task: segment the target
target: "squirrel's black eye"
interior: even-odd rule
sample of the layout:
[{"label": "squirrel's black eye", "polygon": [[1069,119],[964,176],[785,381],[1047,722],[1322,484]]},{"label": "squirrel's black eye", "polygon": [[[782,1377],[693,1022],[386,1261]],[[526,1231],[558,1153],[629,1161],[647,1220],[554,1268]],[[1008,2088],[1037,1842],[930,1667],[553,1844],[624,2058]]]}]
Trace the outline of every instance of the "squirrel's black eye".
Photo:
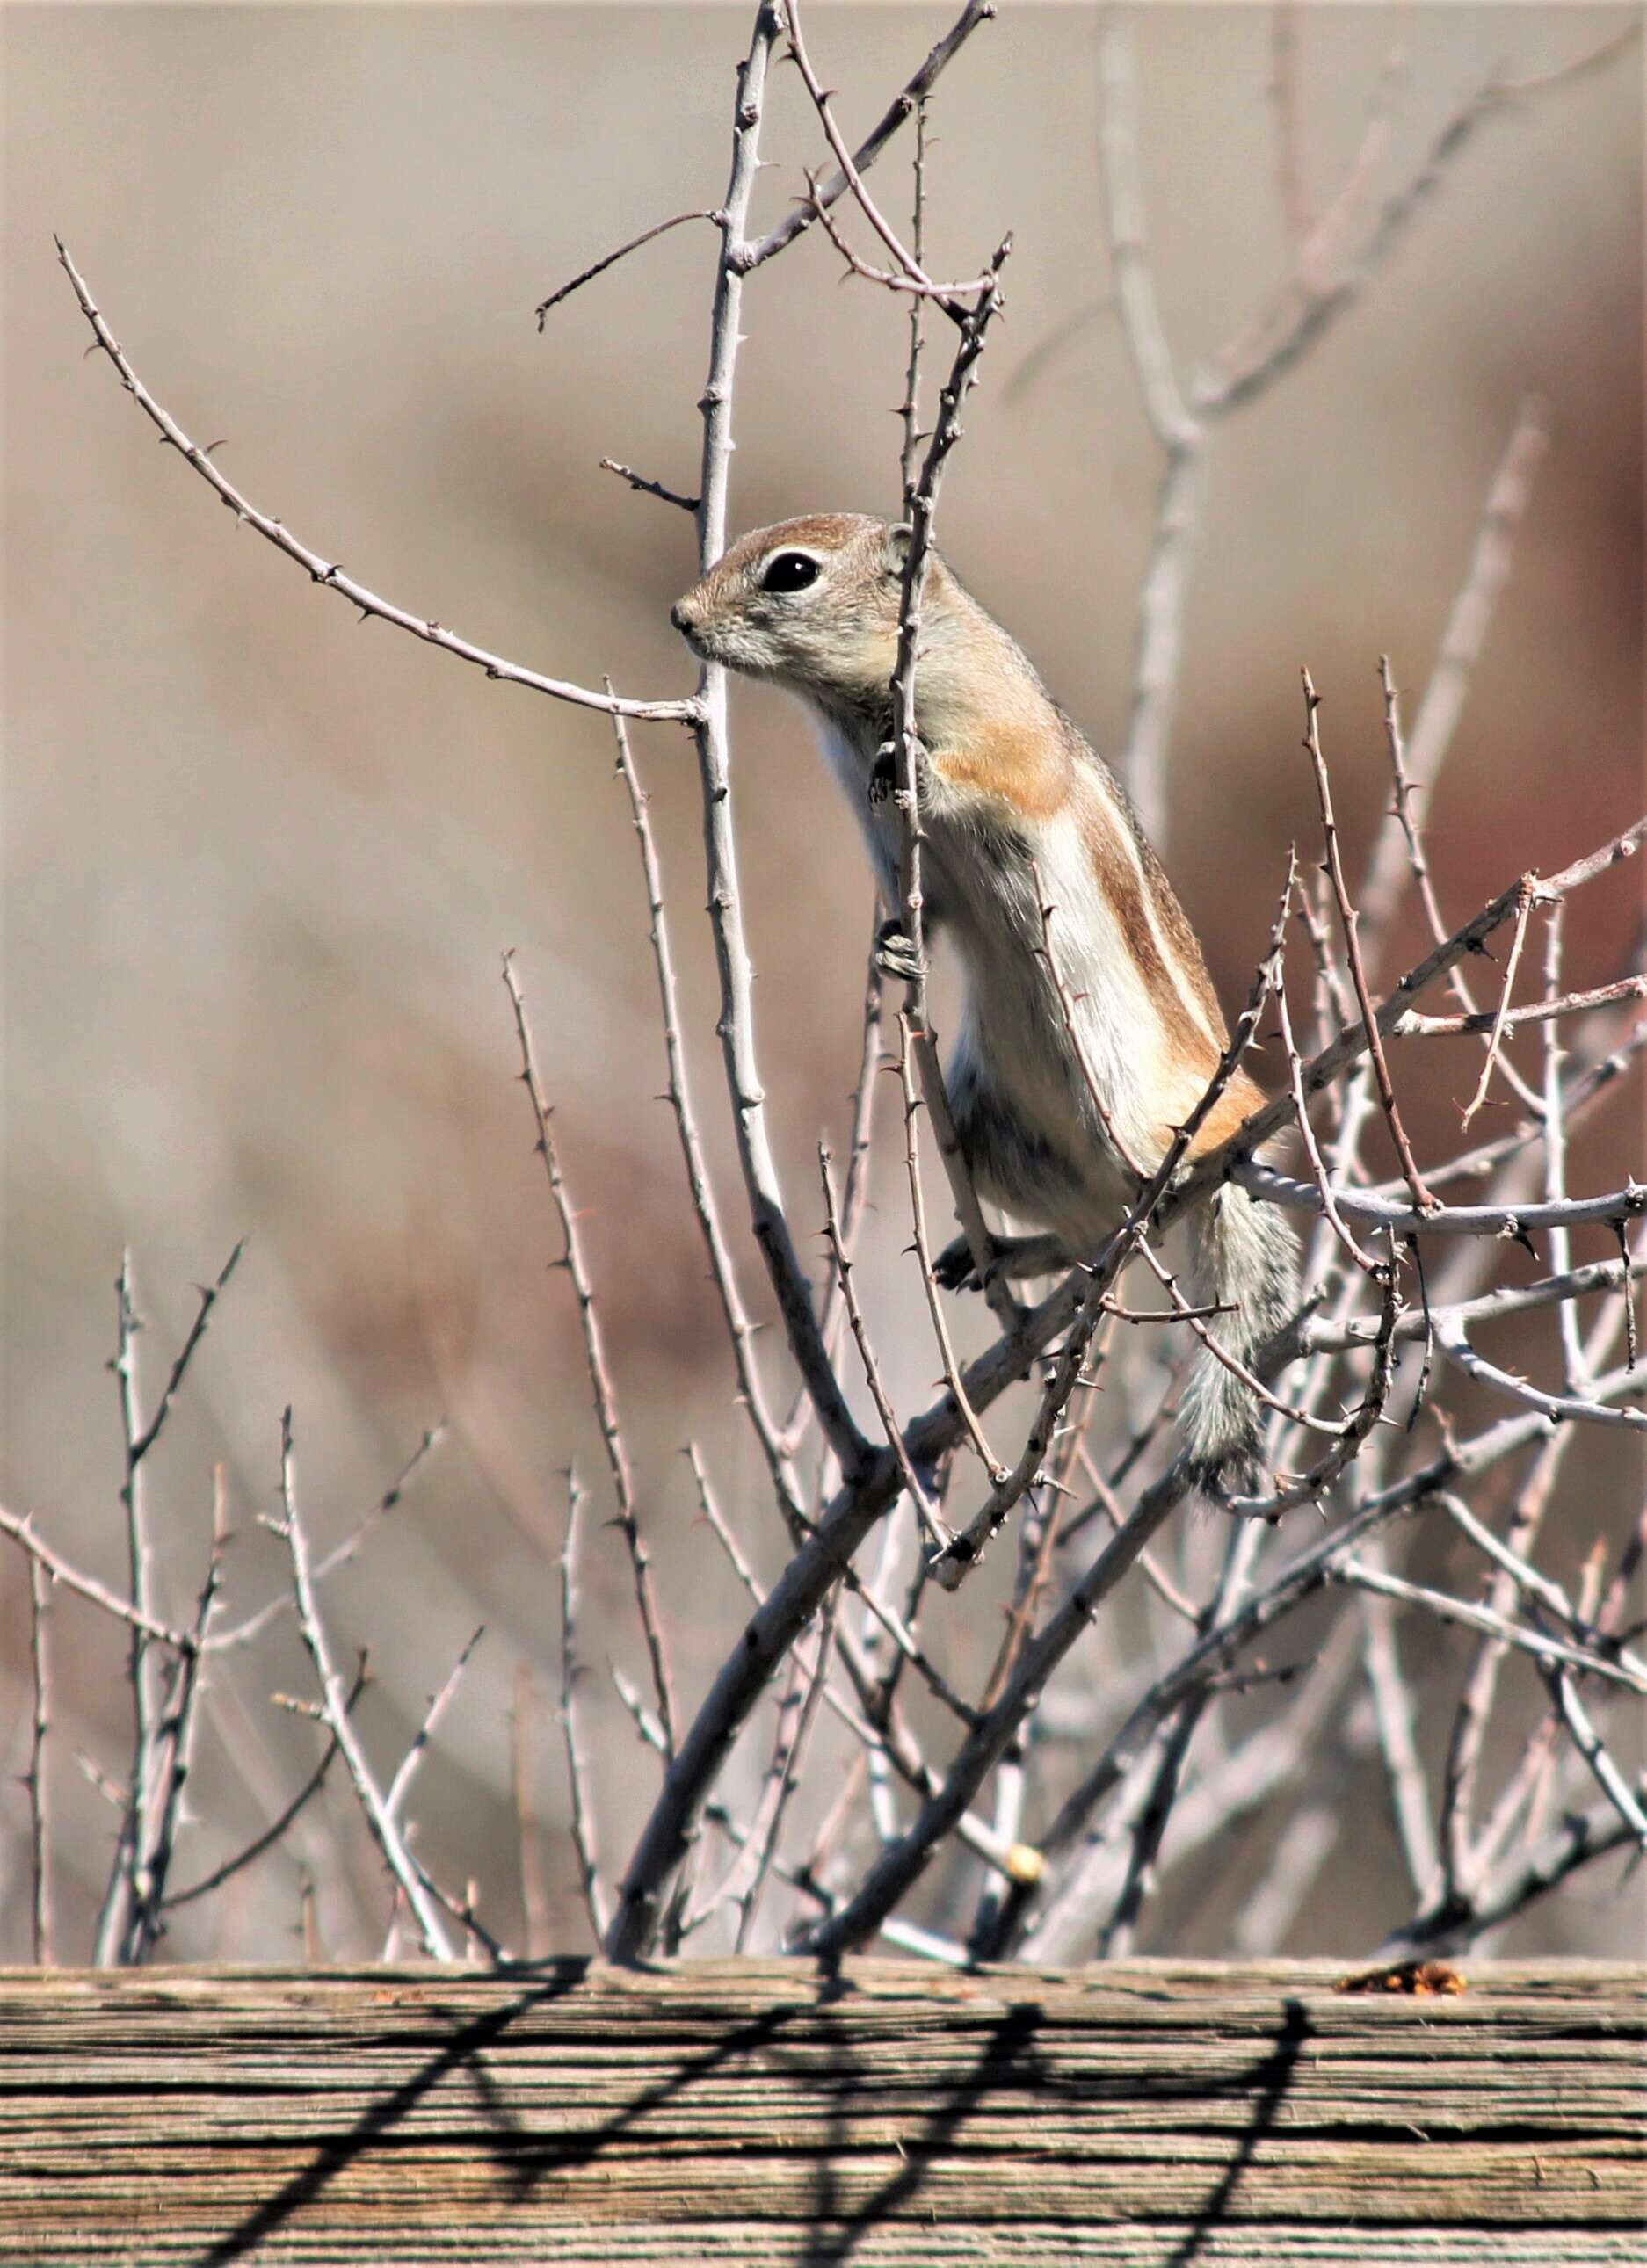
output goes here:
[{"label": "squirrel's black eye", "polygon": [[777,554],[769,561],[761,579],[761,587],[766,592],[782,594],[797,593],[811,585],[821,573],[821,563],[810,555],[795,551],[784,551]]}]

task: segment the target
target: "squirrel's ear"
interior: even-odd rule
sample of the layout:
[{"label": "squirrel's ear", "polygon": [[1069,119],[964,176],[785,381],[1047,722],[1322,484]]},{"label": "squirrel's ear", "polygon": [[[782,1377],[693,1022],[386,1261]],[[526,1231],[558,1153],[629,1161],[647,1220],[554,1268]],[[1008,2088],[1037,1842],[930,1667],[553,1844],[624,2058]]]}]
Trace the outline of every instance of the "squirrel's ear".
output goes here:
[{"label": "squirrel's ear", "polygon": [[884,571],[889,575],[902,577],[905,568],[913,532],[908,523],[901,522],[889,526],[885,532],[883,562]]}]

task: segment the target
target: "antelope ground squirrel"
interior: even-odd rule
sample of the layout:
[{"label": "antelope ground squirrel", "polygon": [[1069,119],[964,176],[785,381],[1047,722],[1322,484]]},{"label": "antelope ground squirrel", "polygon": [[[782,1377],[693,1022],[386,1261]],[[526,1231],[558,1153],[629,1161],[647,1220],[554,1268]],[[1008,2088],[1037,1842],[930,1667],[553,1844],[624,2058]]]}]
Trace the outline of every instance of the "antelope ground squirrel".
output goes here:
[{"label": "antelope ground squirrel", "polygon": [[[1125,1212],[1128,1183],[1091,1098],[1093,1088],[1126,1155],[1149,1172],[1207,1087],[1228,1032],[1193,933],[1118,780],[1052,699],[1017,643],[979,607],[934,554],[927,564],[914,680],[926,934],[946,933],[958,948],[968,988],[964,1022],[946,1075],[957,1130],[980,1197],[1044,1233],[1004,1243],[999,1263],[1015,1274],[1040,1273],[1098,1252]],[[674,608],[670,618],[699,657],[784,687],[805,703],[861,824],[891,919],[881,932],[885,966],[908,975],[908,942],[897,918],[905,822],[884,784],[907,530],[867,516],[821,513],[744,535]],[[1217,1335],[1245,1361],[1296,1303],[1296,1245],[1281,1216],[1226,1184],[1192,1219],[1199,1293],[1232,1307]],[[1250,1388],[1203,1349],[1179,1418],[1195,1480],[1215,1498],[1257,1489],[1262,1411]],[[1238,1070],[1193,1139],[1192,1156],[1215,1148],[1264,1098]],[[1037,875],[1053,907],[1057,982],[1046,965]],[[964,1244],[939,1263],[948,1282],[964,1280]],[[1070,1042],[1072,1018],[1092,1086]]]}]

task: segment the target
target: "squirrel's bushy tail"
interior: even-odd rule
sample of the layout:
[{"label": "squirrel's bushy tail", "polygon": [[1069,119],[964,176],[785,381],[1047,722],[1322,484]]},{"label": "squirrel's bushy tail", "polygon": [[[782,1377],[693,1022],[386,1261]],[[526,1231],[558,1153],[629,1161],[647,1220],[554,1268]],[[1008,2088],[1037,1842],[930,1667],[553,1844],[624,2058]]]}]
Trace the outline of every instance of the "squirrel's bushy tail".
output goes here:
[{"label": "squirrel's bushy tail", "polygon": [[[1258,1204],[1237,1186],[1226,1185],[1193,1212],[1191,1227],[1198,1302],[1227,1304],[1236,1311],[1208,1325],[1222,1344],[1250,1367],[1260,1346],[1293,1314],[1298,1294],[1298,1253],[1292,1228],[1276,1206]],[[1248,1387],[1208,1350],[1202,1348],[1185,1392],[1179,1417],[1196,1484],[1213,1498],[1260,1492],[1264,1408]]]}]

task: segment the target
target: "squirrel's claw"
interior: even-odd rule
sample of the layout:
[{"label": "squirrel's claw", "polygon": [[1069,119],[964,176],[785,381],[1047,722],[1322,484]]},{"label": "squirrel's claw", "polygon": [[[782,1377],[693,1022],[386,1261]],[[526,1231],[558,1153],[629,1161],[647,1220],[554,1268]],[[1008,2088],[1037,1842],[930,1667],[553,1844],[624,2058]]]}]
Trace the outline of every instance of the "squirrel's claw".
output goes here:
[{"label": "squirrel's claw", "polygon": [[[878,811],[887,799],[896,794],[899,783],[896,747],[890,742],[881,747],[869,774],[867,793],[871,809]],[[925,747],[917,740],[912,747],[912,766],[917,798],[924,802],[929,791],[930,773]]]},{"label": "squirrel's claw", "polygon": [[939,1254],[934,1263],[934,1275],[941,1288],[953,1292],[983,1289],[967,1239],[964,1234],[956,1237]]},{"label": "squirrel's claw", "polygon": [[925,959],[916,953],[913,943],[896,917],[883,924],[876,936],[875,949],[875,966],[883,975],[912,983],[920,982],[927,972]]}]

